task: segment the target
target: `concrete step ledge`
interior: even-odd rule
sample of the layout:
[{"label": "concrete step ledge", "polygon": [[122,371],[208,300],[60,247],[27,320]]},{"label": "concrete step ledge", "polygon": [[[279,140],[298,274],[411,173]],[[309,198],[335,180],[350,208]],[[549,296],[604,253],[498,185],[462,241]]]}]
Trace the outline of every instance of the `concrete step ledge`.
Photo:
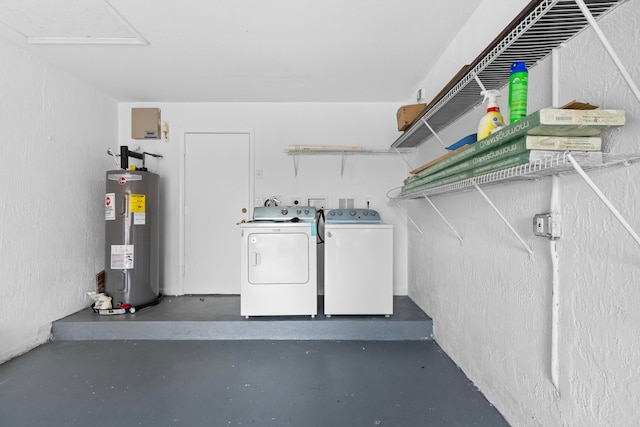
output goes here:
[{"label": "concrete step ledge", "polygon": [[[98,315],[89,308],[53,323],[54,340],[382,340],[432,340],[432,320],[407,297],[394,297],[394,315],[387,318],[383,316],[333,316],[329,318],[320,313],[316,318],[298,316],[266,317],[252,317],[247,319],[239,315],[239,296],[212,296],[200,297],[187,296],[183,297],[165,297],[158,305],[130,314],[108,316]],[[319,312],[323,313],[320,301]]]}]

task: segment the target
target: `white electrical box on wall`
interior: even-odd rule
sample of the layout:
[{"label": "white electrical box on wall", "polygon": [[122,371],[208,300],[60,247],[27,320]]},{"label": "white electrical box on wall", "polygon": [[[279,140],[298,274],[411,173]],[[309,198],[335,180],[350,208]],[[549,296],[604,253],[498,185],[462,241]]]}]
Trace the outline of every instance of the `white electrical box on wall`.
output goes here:
[{"label": "white electrical box on wall", "polygon": [[559,213],[550,213],[536,214],[533,219],[533,231],[536,236],[546,237],[552,240],[556,240],[560,238],[562,233],[561,224],[561,217]]},{"label": "white electrical box on wall", "polygon": [[132,108],[131,121],[131,139],[161,139],[161,113],[159,108]]},{"label": "white electrical box on wall", "polygon": [[307,199],[307,205],[315,207],[317,210],[322,209],[326,209],[327,207],[327,197],[311,197]]},{"label": "white electrical box on wall", "polygon": [[339,198],[338,201],[338,208],[342,209],[347,208],[351,209],[355,208],[355,199],[354,197],[351,197],[347,198]]}]

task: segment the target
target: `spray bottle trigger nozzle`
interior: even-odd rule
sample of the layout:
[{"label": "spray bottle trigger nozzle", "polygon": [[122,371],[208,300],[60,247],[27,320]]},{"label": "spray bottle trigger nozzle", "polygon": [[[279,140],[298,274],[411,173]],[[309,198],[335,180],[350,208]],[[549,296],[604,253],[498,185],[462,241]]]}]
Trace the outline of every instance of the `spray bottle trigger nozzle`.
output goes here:
[{"label": "spray bottle trigger nozzle", "polygon": [[484,97],[482,103],[486,103],[487,99],[496,101],[497,97],[501,96],[500,92],[496,90],[484,90],[480,92]]}]

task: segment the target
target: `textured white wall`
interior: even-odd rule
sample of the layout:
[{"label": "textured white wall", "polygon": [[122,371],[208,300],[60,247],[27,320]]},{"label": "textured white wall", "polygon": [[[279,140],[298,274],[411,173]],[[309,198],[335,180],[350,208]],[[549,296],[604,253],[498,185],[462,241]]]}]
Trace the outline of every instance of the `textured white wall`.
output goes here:
[{"label": "textured white wall", "polygon": [[[338,197],[355,197],[358,207],[365,207],[366,197],[371,199],[371,208],[378,210],[385,222],[394,225],[395,258],[394,293],[403,295],[407,294],[407,257],[406,218],[386,196],[387,191],[400,184],[405,172],[405,163],[395,155],[373,156],[349,156],[341,177],[341,156],[300,156],[298,176],[294,175],[293,159],[283,152],[289,145],[355,145],[370,149],[387,150],[398,134],[394,115],[399,105],[389,103],[143,103],[122,103],[119,107],[119,142],[132,148],[141,147],[145,151],[160,153],[165,157],[161,160],[148,160],[147,167],[160,175],[161,202],[164,219],[162,230],[162,262],[161,287],[163,294],[178,295],[184,293],[179,285],[179,241],[181,234],[179,220],[180,208],[180,162],[181,130],[212,130],[255,129],[255,168],[262,170],[263,178],[255,180],[255,196],[261,199],[280,194],[283,203],[289,204],[292,197],[324,196],[329,198],[329,207],[337,207]],[[170,138],[168,142],[131,140],[131,109],[135,107],[161,108],[162,120],[170,123]],[[211,201],[211,210],[224,201],[213,197]],[[229,183],[212,183],[211,192],[215,197],[216,185],[229,185]]]},{"label": "textured white wall", "polygon": [[108,144],[115,144],[117,111],[115,102],[73,78],[59,72],[15,46],[0,40],[0,157],[2,161],[0,176],[0,363],[49,340],[51,322],[90,305],[86,291],[95,289],[95,274],[104,268],[103,218],[104,174],[110,158],[105,155]]},{"label": "textured white wall", "polygon": [[[551,180],[511,183],[484,190],[534,250],[531,258],[477,191],[434,197],[433,201],[464,238],[462,245],[424,200],[408,201],[410,213],[426,233],[422,236],[409,226],[409,295],[434,318],[436,340],[513,426],[637,426],[640,419],[640,286],[640,248],[580,177],[574,174],[560,178],[564,235],[558,243],[560,268],[560,394],[556,393],[550,379],[551,264],[547,240],[532,235],[532,216],[549,210]],[[606,150],[615,153],[640,153],[640,104],[633,96],[590,29],[561,49],[561,104],[574,99],[586,100],[605,108],[621,108],[627,111],[627,126],[606,132]],[[638,232],[640,228],[640,163],[625,167],[590,172],[590,176]],[[599,22],[636,81],[640,83],[640,68],[638,63],[640,3],[629,1]],[[550,105],[550,65],[548,60],[530,71],[530,111]],[[480,107],[442,134],[452,142],[474,130],[483,111]],[[420,164],[442,153],[433,139],[417,155]]]}]

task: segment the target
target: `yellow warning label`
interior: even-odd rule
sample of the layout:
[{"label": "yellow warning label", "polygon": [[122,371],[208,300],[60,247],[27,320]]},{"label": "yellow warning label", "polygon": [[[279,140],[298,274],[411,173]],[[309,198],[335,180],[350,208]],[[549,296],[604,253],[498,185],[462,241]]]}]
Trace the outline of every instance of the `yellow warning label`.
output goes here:
[{"label": "yellow warning label", "polygon": [[131,194],[130,197],[130,212],[145,212],[146,196],[145,194]]}]

